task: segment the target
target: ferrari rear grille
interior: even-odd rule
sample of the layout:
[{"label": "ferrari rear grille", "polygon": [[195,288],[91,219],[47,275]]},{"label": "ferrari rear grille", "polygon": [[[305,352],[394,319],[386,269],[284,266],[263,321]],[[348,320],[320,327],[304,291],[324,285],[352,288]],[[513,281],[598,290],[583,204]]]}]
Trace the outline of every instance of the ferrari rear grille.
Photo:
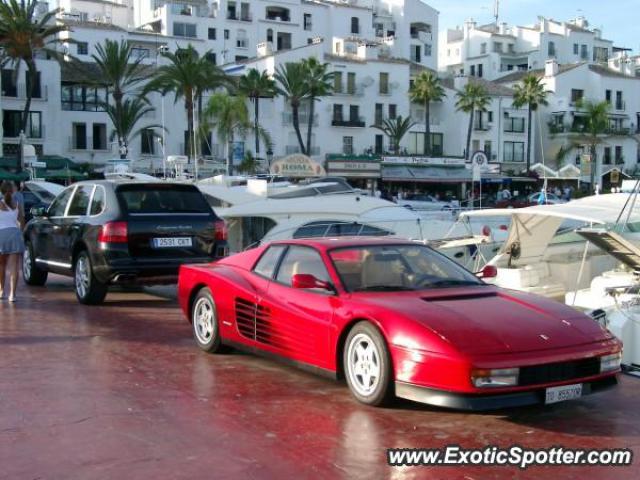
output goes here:
[{"label": "ferrari rear grille", "polygon": [[599,357],[594,357],[589,359],[558,363],[540,365],[520,368],[519,385],[523,386],[550,383],[568,380],[578,379],[600,374],[600,361]]},{"label": "ferrari rear grille", "polygon": [[235,304],[236,316],[236,321],[240,334],[248,338],[264,343],[275,345],[278,343],[274,340],[273,329],[270,320],[270,310],[265,307],[246,300],[241,298],[236,298]]}]

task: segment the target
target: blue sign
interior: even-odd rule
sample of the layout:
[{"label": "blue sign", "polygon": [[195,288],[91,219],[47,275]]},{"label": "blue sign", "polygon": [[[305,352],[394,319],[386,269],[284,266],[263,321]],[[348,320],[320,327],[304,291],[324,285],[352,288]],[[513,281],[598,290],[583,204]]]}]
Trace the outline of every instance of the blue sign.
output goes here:
[{"label": "blue sign", "polygon": [[234,165],[238,165],[243,161],[244,157],[244,142],[233,142],[232,147],[232,164]]}]

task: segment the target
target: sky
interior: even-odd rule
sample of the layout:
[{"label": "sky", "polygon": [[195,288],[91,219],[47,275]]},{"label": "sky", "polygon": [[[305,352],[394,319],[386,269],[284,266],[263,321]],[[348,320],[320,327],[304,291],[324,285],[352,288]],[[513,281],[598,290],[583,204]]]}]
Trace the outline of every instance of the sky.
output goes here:
[{"label": "sky", "polygon": [[[566,21],[580,15],[585,16],[589,22],[591,28],[602,28],[604,38],[614,41],[614,45],[633,49],[635,53],[640,53],[640,32],[637,27],[640,16],[640,0],[504,0],[500,0],[500,21],[504,21],[511,25],[529,25],[535,23],[539,15]],[[440,20],[439,29],[454,28],[458,25],[462,26],[465,19],[472,17],[481,24],[493,22],[494,0],[422,0],[440,12]]]}]

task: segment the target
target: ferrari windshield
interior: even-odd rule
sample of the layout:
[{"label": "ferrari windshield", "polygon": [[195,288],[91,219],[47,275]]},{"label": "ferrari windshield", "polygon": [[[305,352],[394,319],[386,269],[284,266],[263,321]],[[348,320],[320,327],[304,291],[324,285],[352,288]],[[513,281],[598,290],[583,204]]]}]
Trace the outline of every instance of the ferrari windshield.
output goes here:
[{"label": "ferrari windshield", "polygon": [[351,292],[364,291],[408,291],[437,288],[447,288],[461,286],[484,285],[473,275],[448,258],[425,246],[419,245],[387,245],[369,246],[368,245],[335,249],[329,253],[346,290]]}]

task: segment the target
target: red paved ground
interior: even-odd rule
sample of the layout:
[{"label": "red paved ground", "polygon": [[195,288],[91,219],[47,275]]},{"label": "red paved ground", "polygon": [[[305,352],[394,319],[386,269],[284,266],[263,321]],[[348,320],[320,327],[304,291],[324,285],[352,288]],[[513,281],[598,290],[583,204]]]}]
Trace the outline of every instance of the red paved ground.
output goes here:
[{"label": "red paved ground", "polygon": [[[370,409],[353,401],[345,386],[282,365],[238,353],[214,357],[198,351],[174,301],[142,293],[111,293],[103,307],[85,307],[76,303],[68,280],[55,276],[45,289],[22,289],[20,302],[16,305],[0,304],[0,479],[294,478],[467,478],[640,478],[640,379],[624,377],[618,389],[570,403],[544,408],[528,408],[489,414],[456,413],[404,402],[391,409]],[[523,471],[508,467],[440,468],[391,468],[386,465],[387,447],[441,447],[454,442],[466,447],[518,444],[538,448],[560,445],[585,448],[631,447],[636,452],[636,464],[628,468],[536,467]]]}]

